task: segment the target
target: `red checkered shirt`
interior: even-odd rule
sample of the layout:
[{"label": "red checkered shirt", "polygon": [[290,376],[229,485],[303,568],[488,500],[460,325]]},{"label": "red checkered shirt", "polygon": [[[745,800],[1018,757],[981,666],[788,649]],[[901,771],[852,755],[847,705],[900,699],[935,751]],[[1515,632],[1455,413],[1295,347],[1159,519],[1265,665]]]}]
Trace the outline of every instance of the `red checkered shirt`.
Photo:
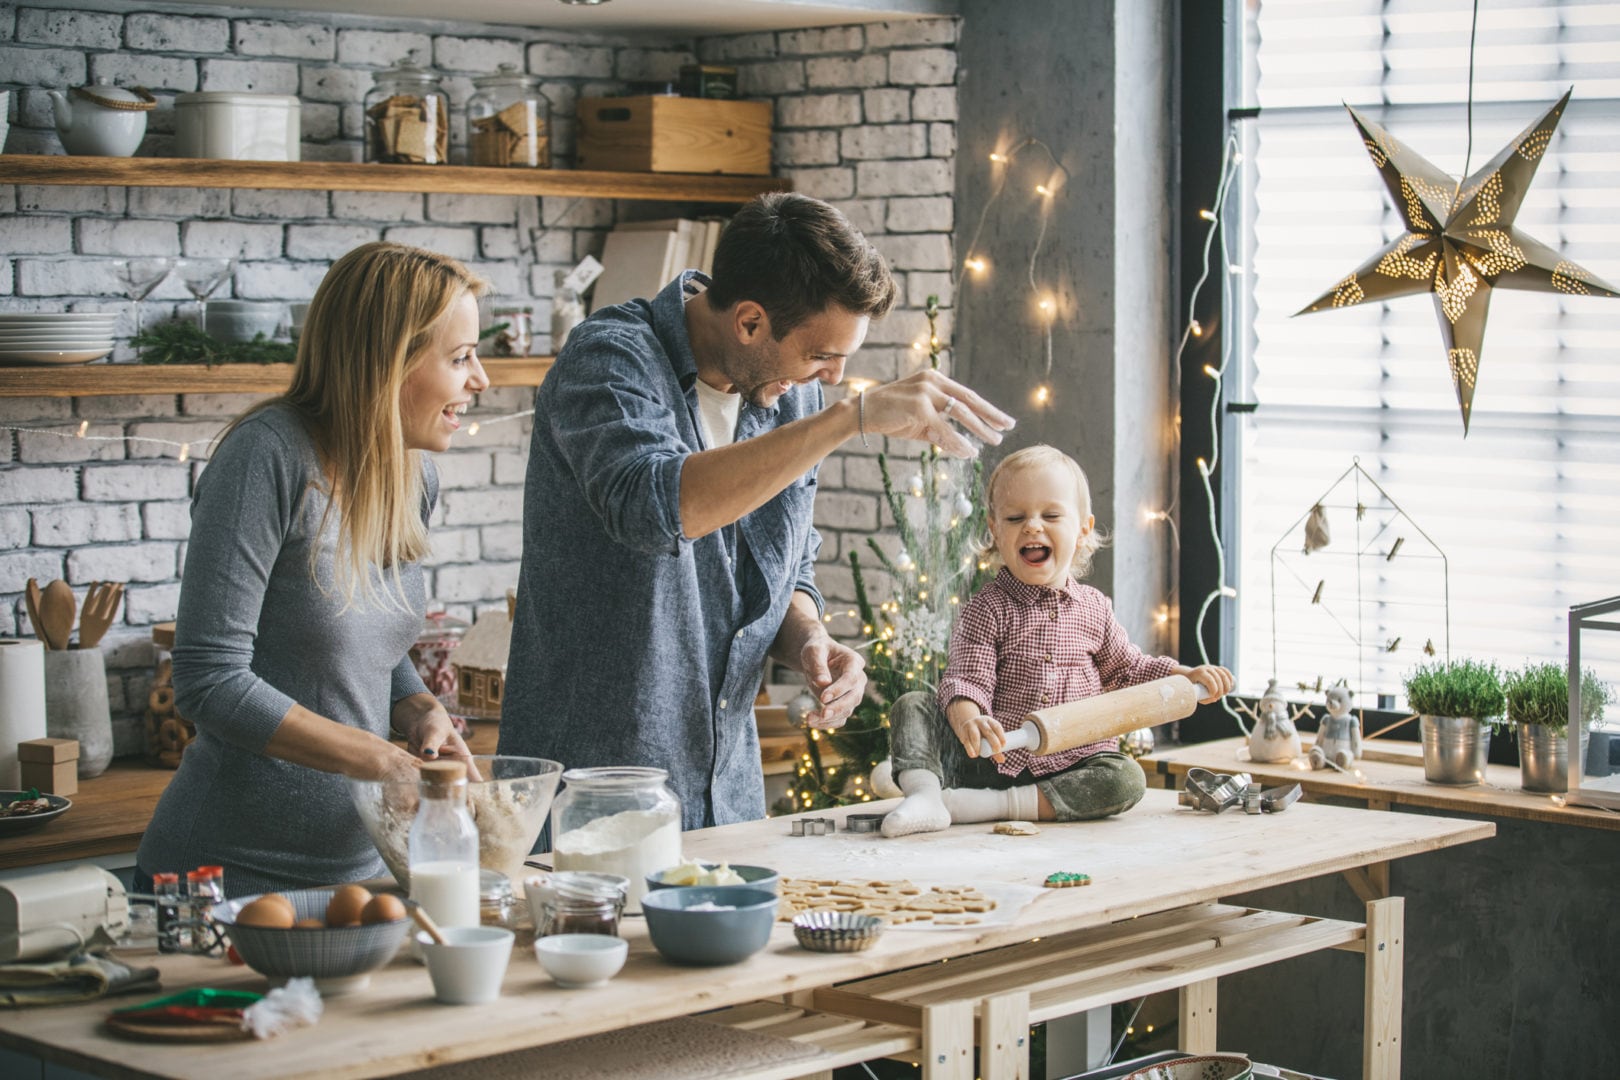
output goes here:
[{"label": "red checkered shirt", "polygon": [[[1004,568],[963,609],[950,641],[947,669],[937,697],[942,711],[953,699],[966,698],[1009,731],[1017,730],[1028,712],[1165,677],[1180,665],[1172,658],[1146,655],[1130,641],[1114,616],[1110,600],[1098,590],[1069,578],[1061,589],[1028,585]],[[1003,775],[1018,775],[1026,769],[1038,776],[1061,772],[1087,756],[1117,748],[1112,738],[1039,758],[1022,749],[1008,751],[998,769]]]}]

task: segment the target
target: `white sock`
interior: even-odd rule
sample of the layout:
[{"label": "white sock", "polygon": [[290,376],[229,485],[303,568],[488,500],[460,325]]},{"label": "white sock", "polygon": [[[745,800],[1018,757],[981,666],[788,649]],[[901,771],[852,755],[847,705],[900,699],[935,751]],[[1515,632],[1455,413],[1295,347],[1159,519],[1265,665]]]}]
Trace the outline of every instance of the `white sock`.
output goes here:
[{"label": "white sock", "polygon": [[901,797],[904,793],[896,784],[893,777],[892,759],[885,759],[875,765],[871,771],[869,781],[869,788],[875,796],[885,799]]},{"label": "white sock", "polygon": [[941,794],[941,801],[946,808],[953,824],[1006,820],[1036,821],[1039,811],[1038,787],[1034,783],[1001,790],[968,788],[945,789]]},{"label": "white sock", "polygon": [[895,779],[905,797],[900,806],[886,815],[880,829],[886,837],[896,837],[922,832],[940,831],[951,825],[951,816],[941,801],[941,785],[939,777],[926,769],[909,769],[900,772]]}]

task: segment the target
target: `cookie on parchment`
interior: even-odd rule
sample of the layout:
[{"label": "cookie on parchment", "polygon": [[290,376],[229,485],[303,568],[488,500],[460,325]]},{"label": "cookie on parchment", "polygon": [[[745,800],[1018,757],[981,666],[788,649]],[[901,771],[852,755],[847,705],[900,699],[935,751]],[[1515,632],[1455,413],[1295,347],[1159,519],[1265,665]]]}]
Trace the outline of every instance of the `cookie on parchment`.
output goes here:
[{"label": "cookie on parchment", "polygon": [[1032,823],[1024,821],[1004,821],[996,824],[992,831],[996,834],[1012,836],[1030,836],[1039,835],[1040,831],[1039,827]]}]

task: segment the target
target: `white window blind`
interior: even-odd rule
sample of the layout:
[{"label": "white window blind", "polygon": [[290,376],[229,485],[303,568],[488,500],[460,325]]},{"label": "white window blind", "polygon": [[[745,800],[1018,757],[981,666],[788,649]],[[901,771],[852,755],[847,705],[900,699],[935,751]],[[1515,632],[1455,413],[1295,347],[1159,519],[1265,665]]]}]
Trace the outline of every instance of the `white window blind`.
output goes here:
[{"label": "white window blind", "polygon": [[[1232,5],[1242,32],[1243,103],[1260,111],[1239,126],[1245,157],[1229,203],[1233,362],[1227,397],[1259,403],[1240,423],[1241,445],[1225,449],[1237,467],[1239,688],[1258,692],[1272,676],[1286,688],[1346,677],[1370,707],[1372,693],[1399,693],[1401,675],[1435,651],[1450,656],[1492,659],[1506,666],[1566,657],[1568,607],[1620,593],[1620,301],[1498,289],[1493,291],[1469,436],[1465,440],[1431,296],[1418,296],[1305,316],[1292,316],[1401,232],[1401,223],[1342,103],[1352,104],[1438,168],[1456,177],[1464,168],[1471,0],[1250,0]],[[1481,0],[1476,51],[1471,169],[1478,169],[1573,86],[1574,94],[1515,221],[1518,227],[1611,284],[1620,284],[1620,1]],[[1358,457],[1367,479],[1352,473],[1327,502],[1331,545],[1306,557],[1297,524]],[[1610,678],[1620,673],[1620,643],[1604,643],[1615,656],[1592,657]],[[1406,513],[1400,518],[1372,481]]]}]

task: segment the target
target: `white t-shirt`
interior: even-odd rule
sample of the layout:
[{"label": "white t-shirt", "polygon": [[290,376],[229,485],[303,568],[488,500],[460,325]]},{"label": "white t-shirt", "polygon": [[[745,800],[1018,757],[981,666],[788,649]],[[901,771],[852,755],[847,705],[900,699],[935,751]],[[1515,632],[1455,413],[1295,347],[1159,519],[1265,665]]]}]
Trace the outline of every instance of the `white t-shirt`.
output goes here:
[{"label": "white t-shirt", "polygon": [[739,393],[721,393],[699,378],[695,382],[699,407],[699,417],[707,450],[727,446],[734,442],[741,401]]}]

